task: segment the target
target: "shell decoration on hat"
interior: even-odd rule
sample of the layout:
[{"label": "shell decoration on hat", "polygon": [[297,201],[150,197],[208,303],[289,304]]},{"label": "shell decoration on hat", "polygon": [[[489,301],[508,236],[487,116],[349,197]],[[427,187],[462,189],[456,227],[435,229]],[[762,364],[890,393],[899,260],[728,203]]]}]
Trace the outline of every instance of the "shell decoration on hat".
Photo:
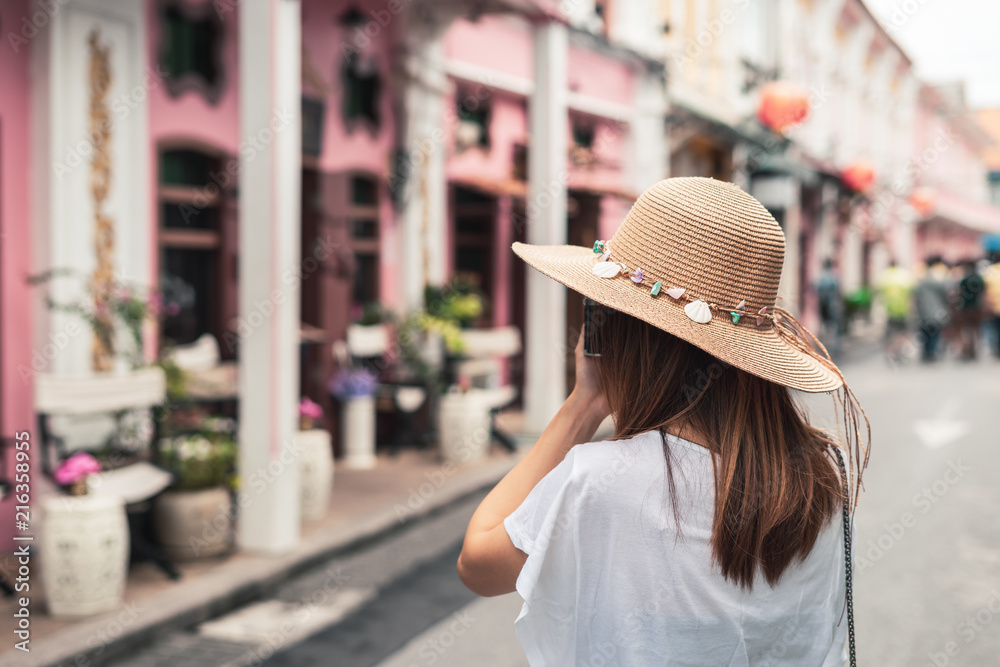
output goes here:
[{"label": "shell decoration on hat", "polygon": [[606,261],[601,261],[593,265],[592,269],[593,273],[599,277],[606,278],[612,278],[618,275],[622,269],[621,265],[614,262]]},{"label": "shell decoration on hat", "polygon": [[[713,320],[713,310],[728,312],[734,325],[738,325],[747,310],[746,301],[742,299],[735,307],[725,308],[688,295],[686,288],[674,286],[662,291],[675,300],[686,300],[684,311],[688,318],[699,324],[708,324]],[[640,267],[631,270],[623,263],[610,260],[611,248],[610,241],[596,240],[593,246],[593,252],[601,255],[600,260],[592,266],[593,275],[608,279],[624,274],[633,282],[639,286],[648,278]],[[767,313],[767,305],[758,310],[755,320],[757,327],[762,326],[765,320],[774,318]],[[662,280],[655,280],[649,292],[650,296],[656,297],[661,293]]]},{"label": "shell decoration on hat", "polygon": [[745,314],[746,307],[745,300],[741,300],[739,304],[736,307],[736,309],[730,312],[732,319],[734,325],[738,323],[742,315]]},{"label": "shell decoration on hat", "polygon": [[708,304],[701,300],[696,300],[684,305],[685,314],[693,321],[700,324],[706,324],[710,322],[712,318],[712,314]]}]

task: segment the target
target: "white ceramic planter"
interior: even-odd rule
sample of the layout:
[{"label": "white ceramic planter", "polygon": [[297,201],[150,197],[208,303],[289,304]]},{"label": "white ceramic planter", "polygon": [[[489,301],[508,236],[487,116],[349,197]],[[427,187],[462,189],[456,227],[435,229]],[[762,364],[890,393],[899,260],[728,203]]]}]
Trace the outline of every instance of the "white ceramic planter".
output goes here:
[{"label": "white ceramic planter", "polygon": [[330,432],[319,429],[311,429],[298,432],[296,436],[300,469],[301,501],[301,517],[303,521],[314,521],[323,518],[328,511],[330,495],[332,490],[334,469],[333,464]]},{"label": "white ceramic planter", "polygon": [[342,441],[344,449],[344,465],[349,468],[356,469],[367,469],[375,467],[376,463],[375,451],[375,402],[374,397],[367,396],[351,398],[343,402],[342,423]]},{"label": "white ceramic planter", "polygon": [[127,575],[130,543],[124,501],[113,496],[50,496],[43,499],[44,518],[39,537],[41,549],[41,580],[47,597],[49,613],[54,616],[84,616],[116,610],[121,604]]},{"label": "white ceramic planter", "polygon": [[190,560],[214,556],[227,552],[233,543],[234,510],[230,493],[224,486],[194,491],[167,491],[156,498],[153,510],[154,533],[166,556],[174,560]]},{"label": "white ceramic planter", "polygon": [[490,442],[490,430],[491,422],[488,402],[482,394],[474,389],[463,393],[448,393],[441,397],[439,412],[439,445],[443,458],[447,461],[460,464],[482,460],[487,454]]}]

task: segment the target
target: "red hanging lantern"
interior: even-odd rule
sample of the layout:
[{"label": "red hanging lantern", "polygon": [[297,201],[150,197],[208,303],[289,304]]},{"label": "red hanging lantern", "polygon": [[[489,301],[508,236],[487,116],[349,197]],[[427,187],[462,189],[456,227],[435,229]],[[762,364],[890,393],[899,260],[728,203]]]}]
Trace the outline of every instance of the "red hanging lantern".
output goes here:
[{"label": "red hanging lantern", "polygon": [[843,169],[841,173],[841,177],[845,184],[852,190],[856,192],[865,192],[874,184],[876,175],[872,165],[863,161],[858,161]]},{"label": "red hanging lantern", "polygon": [[916,188],[910,194],[907,202],[911,205],[921,218],[929,217],[933,212],[935,208],[935,201],[932,193],[924,188]]},{"label": "red hanging lantern", "polygon": [[779,133],[788,128],[804,121],[808,115],[810,108],[808,92],[803,88],[793,83],[781,81],[773,81],[762,86],[759,104],[757,110],[757,117],[763,125]]}]

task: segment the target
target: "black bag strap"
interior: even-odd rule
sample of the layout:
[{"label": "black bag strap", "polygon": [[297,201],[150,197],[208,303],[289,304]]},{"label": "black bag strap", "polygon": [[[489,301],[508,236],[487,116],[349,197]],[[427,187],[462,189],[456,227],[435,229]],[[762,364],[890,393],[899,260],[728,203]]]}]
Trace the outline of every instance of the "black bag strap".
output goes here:
[{"label": "black bag strap", "polygon": [[832,448],[836,456],[842,479],[844,491],[843,515],[845,562],[846,607],[848,624],[849,647],[850,667],[856,667],[856,656],[852,585],[851,540],[849,503],[850,496],[847,473],[841,452],[838,447],[834,446]]}]

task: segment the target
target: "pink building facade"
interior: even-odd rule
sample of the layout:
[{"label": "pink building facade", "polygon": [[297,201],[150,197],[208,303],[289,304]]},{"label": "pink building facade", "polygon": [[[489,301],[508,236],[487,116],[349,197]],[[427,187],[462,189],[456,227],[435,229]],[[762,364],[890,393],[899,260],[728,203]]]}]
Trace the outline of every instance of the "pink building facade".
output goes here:
[{"label": "pink building facade", "polygon": [[[57,352],[54,341],[49,341],[50,347],[36,347],[32,335],[34,324],[31,297],[26,285],[27,277],[33,272],[31,222],[32,218],[31,132],[32,128],[30,84],[31,44],[18,44],[18,49],[6,43],[0,51],[0,438],[13,438],[16,433],[34,429],[33,398],[33,375],[24,369],[31,367],[33,357],[38,356],[37,366],[44,366]],[[29,1],[3,4],[0,20],[28,14]],[[14,502],[0,502],[0,518],[6,527],[13,525]],[[13,471],[13,451],[4,451],[8,456],[4,469]]]},{"label": "pink building facade", "polygon": [[[164,343],[188,344],[207,332],[219,340],[222,359],[239,359],[244,339],[237,335],[248,314],[240,296],[245,273],[263,268],[245,264],[244,172],[286,128],[301,133],[301,157],[290,167],[300,172],[299,320],[323,344],[303,346],[299,391],[331,407],[324,386],[335,368],[329,345],[373,302],[403,314],[422,305],[422,288],[460,278],[478,285],[489,306],[477,326],[517,325],[525,334],[525,355],[548,355],[554,344],[567,351],[583,314],[578,300],[541,292],[509,249],[512,242],[547,237],[586,245],[611,236],[637,193],[666,174],[662,66],[627,44],[570,25],[553,3],[496,3],[495,12],[469,18],[465,3],[403,3],[302,0],[296,49],[301,53],[301,107],[287,119],[278,112],[258,129],[244,124],[247,40],[256,40],[241,4],[204,0],[68,0],[52,15],[35,17],[27,0],[0,3],[0,23],[20,36],[0,53],[0,435],[35,427],[32,380],[35,374],[90,375],[90,333],[69,315],[50,311],[27,277],[58,268],[86,277],[95,270],[95,201],[89,188],[94,137],[87,132],[94,96],[83,69],[96,57],[104,57],[111,74],[107,101],[115,122],[107,140],[112,181],[104,212],[114,220],[114,275],[140,289],[160,289],[179,309],[146,331],[148,362]],[[517,379],[526,392],[564,384],[565,356],[545,375]],[[84,296],[84,280],[53,282],[55,300],[66,302]],[[525,303],[552,298],[546,310],[563,313],[552,322],[530,322]],[[537,81],[552,71],[564,71],[564,80]],[[551,104],[558,113],[532,115]],[[550,144],[529,137],[553,135]]]},{"label": "pink building facade", "polygon": [[913,158],[911,164],[916,175],[913,202],[916,213],[915,226],[916,257],[922,261],[937,255],[950,264],[966,260],[976,260],[984,255],[982,236],[1000,232],[1000,210],[990,201],[988,167],[982,157],[983,149],[994,141],[977,123],[965,106],[961,86],[923,86],[919,97]]}]

